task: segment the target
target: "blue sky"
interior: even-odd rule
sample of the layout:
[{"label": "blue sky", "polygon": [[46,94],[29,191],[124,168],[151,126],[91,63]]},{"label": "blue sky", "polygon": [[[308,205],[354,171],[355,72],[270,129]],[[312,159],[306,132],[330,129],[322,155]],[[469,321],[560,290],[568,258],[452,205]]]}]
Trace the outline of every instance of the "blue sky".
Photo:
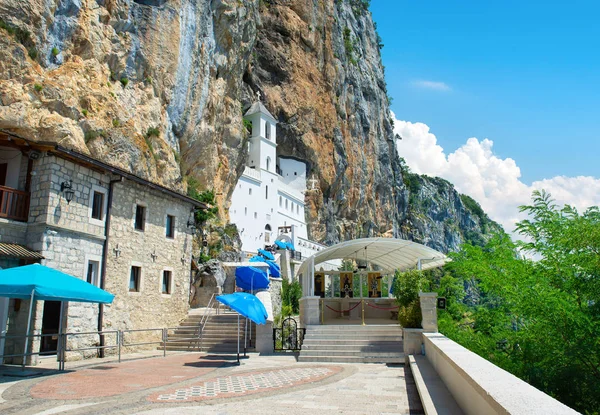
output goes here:
[{"label": "blue sky", "polygon": [[399,120],[425,123],[437,138],[437,143],[449,154],[464,145],[468,137],[488,138],[494,142],[493,153],[501,159],[512,158],[521,170],[521,180],[526,184],[559,176],[587,176],[600,177],[600,80],[600,2],[584,1],[555,2],[523,1],[438,1],[372,0],[370,8],[385,46],[382,52],[389,95],[393,97],[392,109]]}]

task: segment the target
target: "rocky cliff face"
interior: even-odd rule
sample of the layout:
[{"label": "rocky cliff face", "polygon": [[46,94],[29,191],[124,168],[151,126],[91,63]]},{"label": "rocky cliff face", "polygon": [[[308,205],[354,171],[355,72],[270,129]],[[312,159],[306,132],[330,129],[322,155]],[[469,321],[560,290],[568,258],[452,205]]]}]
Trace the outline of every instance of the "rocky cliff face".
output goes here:
[{"label": "rocky cliff face", "polygon": [[[243,113],[260,90],[265,104],[278,120],[278,153],[307,161],[309,176],[318,179],[318,190],[306,192],[310,237],[328,243],[356,237],[391,235],[419,238],[420,232],[430,231],[410,207],[394,140],[378,39],[366,0],[49,0],[0,0],[0,128],[33,140],[58,142],[183,192],[188,175],[205,187],[216,191],[221,214],[225,221],[230,196],[245,163]],[[444,241],[454,247],[453,238]]]},{"label": "rocky cliff face", "polygon": [[438,177],[423,176],[405,172],[403,177],[409,190],[409,204],[406,215],[400,227],[400,233],[403,238],[413,240],[431,247],[442,252],[457,251],[460,245],[467,242],[477,245],[484,245],[493,233],[503,232],[502,227],[487,216],[476,201],[466,195],[459,194],[451,183]]}]

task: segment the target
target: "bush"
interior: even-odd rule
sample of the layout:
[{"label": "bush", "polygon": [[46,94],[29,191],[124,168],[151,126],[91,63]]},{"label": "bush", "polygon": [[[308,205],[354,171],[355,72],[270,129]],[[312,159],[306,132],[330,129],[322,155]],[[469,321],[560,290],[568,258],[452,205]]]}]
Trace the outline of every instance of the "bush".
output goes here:
[{"label": "bush", "polygon": [[35,91],[40,92],[43,90],[43,86],[40,84],[36,84],[38,83],[34,84],[34,87]]},{"label": "bush", "polygon": [[146,138],[149,138],[153,136],[155,137],[159,137],[160,135],[160,130],[156,127],[149,127],[146,133]]},{"label": "bush", "polygon": [[282,307],[287,305],[291,307],[293,313],[298,315],[299,311],[299,301],[302,296],[302,290],[300,285],[298,281],[294,281],[290,283],[284,278],[282,285]]},{"label": "bush", "polygon": [[82,109],[82,111],[81,111],[85,118],[86,117],[88,116],[88,111],[86,109]]},{"label": "bush", "polygon": [[402,326],[408,328],[420,328],[422,319],[420,307],[419,292],[425,288],[428,284],[423,272],[418,270],[412,270],[401,273],[397,271],[392,285],[393,294],[399,307],[398,319]]},{"label": "bush", "polygon": [[400,306],[398,313],[398,320],[401,326],[407,328],[421,328],[422,316],[419,299],[412,302],[407,306]]},{"label": "bush", "polygon": [[121,124],[119,120],[119,119],[114,118],[116,119],[111,120],[113,121],[112,122],[113,127],[118,128]]},{"label": "bush", "polygon": [[54,57],[55,57],[61,52],[55,47],[53,47],[51,52]]},{"label": "bush", "polygon": [[129,81],[128,78],[124,77],[122,77],[121,76],[120,81],[123,87],[126,87]]},{"label": "bush", "polygon": [[28,50],[28,54],[29,56],[32,60],[36,60],[38,55],[38,52],[36,48],[35,47],[31,47]]}]

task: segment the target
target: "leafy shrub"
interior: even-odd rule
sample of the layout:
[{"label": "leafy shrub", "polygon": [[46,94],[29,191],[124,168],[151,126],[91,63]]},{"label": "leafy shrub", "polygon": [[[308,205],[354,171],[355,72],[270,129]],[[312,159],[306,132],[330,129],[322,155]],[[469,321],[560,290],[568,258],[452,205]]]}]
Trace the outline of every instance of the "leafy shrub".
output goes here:
[{"label": "leafy shrub", "polygon": [[117,128],[120,127],[121,124],[119,119],[116,118],[112,120],[112,123],[113,127]]},{"label": "leafy shrub", "polygon": [[52,55],[55,57],[61,52],[55,47],[53,47],[51,51]]},{"label": "leafy shrub", "polygon": [[188,196],[194,199],[212,206],[205,210],[201,209],[196,212],[195,217],[196,225],[201,228],[205,222],[215,217],[218,212],[218,207],[216,206],[215,194],[213,190],[198,191],[200,183],[195,178],[188,176],[186,179],[188,186]]},{"label": "leafy shrub", "polygon": [[38,52],[36,48],[35,47],[31,47],[28,50],[28,54],[29,56],[32,60],[36,60],[38,55]]},{"label": "leafy shrub", "polygon": [[121,76],[120,81],[123,87],[126,87],[129,81],[127,77],[122,77]]},{"label": "leafy shrub", "polygon": [[34,84],[34,87],[35,91],[40,92],[43,90],[43,86],[40,84],[36,84],[38,83]]},{"label": "leafy shrub", "polygon": [[158,137],[160,136],[160,132],[159,128],[155,127],[149,127],[146,133],[146,138],[154,137]]},{"label": "leafy shrub", "polygon": [[399,308],[398,318],[401,325],[408,328],[421,328],[421,314],[419,296],[419,292],[427,286],[427,281],[422,271],[416,270],[411,270],[402,273],[397,271],[392,286],[392,290]]},{"label": "leafy shrub", "polygon": [[282,311],[283,307],[287,306],[291,307],[293,313],[298,315],[299,311],[299,301],[302,296],[302,288],[297,280],[290,283],[285,279],[283,279],[282,288]]},{"label": "leafy shrub", "polygon": [[85,118],[86,117],[88,116],[88,110],[84,109],[81,110],[83,111],[81,111]]}]

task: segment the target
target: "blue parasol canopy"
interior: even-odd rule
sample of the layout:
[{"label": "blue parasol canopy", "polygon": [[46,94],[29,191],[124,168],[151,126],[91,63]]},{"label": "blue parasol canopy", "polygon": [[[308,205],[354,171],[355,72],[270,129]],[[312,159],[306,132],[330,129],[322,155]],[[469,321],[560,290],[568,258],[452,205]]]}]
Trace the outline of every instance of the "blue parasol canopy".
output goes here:
[{"label": "blue parasol canopy", "polygon": [[280,267],[276,262],[272,261],[260,256],[254,256],[249,259],[249,262],[259,262],[266,263],[269,267],[269,272],[272,276],[280,278],[279,277],[281,276]]},{"label": "blue parasol canopy", "polygon": [[275,258],[272,253],[263,249],[258,249],[258,253],[264,257],[271,260],[275,260]]},{"label": "blue parasol canopy", "polygon": [[69,301],[99,303],[112,303],[114,295],[80,279],[40,264],[33,264],[24,266],[0,270],[0,297],[27,299],[33,298],[36,300]]},{"label": "blue parasol canopy", "polygon": [[286,242],[278,240],[277,240],[274,242],[277,247],[281,249],[286,249],[287,247]]},{"label": "blue parasol canopy", "polygon": [[266,259],[264,257],[258,256],[253,256],[247,261],[252,262],[265,262]]},{"label": "blue parasol canopy", "polygon": [[249,293],[236,292],[236,293],[217,296],[216,299],[223,304],[229,307],[243,316],[248,318],[257,324],[265,324],[268,316],[266,309],[262,302],[255,296]]},{"label": "blue parasol canopy", "polygon": [[236,285],[241,288],[245,290],[252,290],[268,288],[269,284],[269,279],[265,271],[254,267],[249,266],[237,267],[235,272],[236,280]]},{"label": "blue parasol canopy", "polygon": [[294,247],[293,243],[289,242],[285,242],[286,246],[286,248],[292,251],[295,251],[295,247]]},{"label": "blue parasol canopy", "polygon": [[269,266],[269,271],[271,275],[278,278],[281,277],[280,267],[276,262],[269,260],[265,260],[265,261]]}]

